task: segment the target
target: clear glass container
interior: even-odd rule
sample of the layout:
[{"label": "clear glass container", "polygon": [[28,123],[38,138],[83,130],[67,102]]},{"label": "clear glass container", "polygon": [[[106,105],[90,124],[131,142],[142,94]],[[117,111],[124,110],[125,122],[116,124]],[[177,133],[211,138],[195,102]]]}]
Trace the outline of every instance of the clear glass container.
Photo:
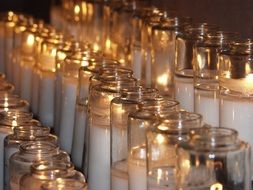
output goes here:
[{"label": "clear glass container", "polygon": [[81,52],[77,53],[76,54],[65,59],[62,65],[62,70],[61,91],[60,116],[59,131],[60,147],[66,151],[70,154],[71,153],[73,137],[75,117],[75,112],[76,100],[78,88],[78,76],[79,68],[83,66],[88,66],[92,60],[100,57],[99,52],[88,51]]},{"label": "clear glass container", "polygon": [[36,33],[35,40],[35,56],[36,62],[33,68],[32,79],[32,83],[31,102],[31,109],[35,116],[36,117],[38,117],[38,103],[39,93],[38,95],[39,89],[39,79],[40,75],[39,66],[39,59],[42,45],[41,45],[43,41],[44,41],[50,36],[54,35],[55,33],[54,29],[48,26],[44,26],[43,29],[42,29]]},{"label": "clear glass container", "polygon": [[47,142],[43,141],[34,141],[36,142],[32,142],[22,143],[20,146],[19,151],[15,153],[11,156],[9,161],[10,163],[9,173],[10,175],[10,189],[20,190],[20,180],[23,175],[28,173],[30,172],[30,168],[33,163],[34,162],[38,160],[65,160],[69,159],[69,156],[64,152],[60,151],[58,146],[54,143]]},{"label": "clear glass container", "polygon": [[198,190],[202,189],[219,190],[223,189],[236,190],[240,189],[249,190],[251,189],[251,172],[250,155],[251,149],[249,144],[239,139],[238,134],[235,130],[226,128],[221,128],[205,127],[195,131],[189,135],[189,140],[181,143],[177,149],[178,160],[177,163],[178,189],[186,190],[187,189],[194,189]]},{"label": "clear glass container", "polygon": [[[89,138],[88,144],[89,148],[88,159],[88,179],[89,189],[92,190],[100,189],[109,190],[110,188],[110,104],[112,99],[120,95],[120,90],[124,89],[124,88],[136,86],[136,79],[132,78],[126,78],[124,79],[108,81],[110,80],[104,81],[100,84],[93,87],[89,95],[89,132],[88,138]],[[96,183],[98,179],[101,183]]]},{"label": "clear glass container", "polygon": [[208,33],[212,32],[217,31],[217,27],[203,23],[198,23],[200,24],[195,24],[191,26],[186,27],[182,33],[178,34],[176,38],[175,71],[175,79],[174,77],[175,85],[175,99],[180,101],[182,108],[188,111],[194,111],[194,95],[193,72],[193,66],[195,61],[194,58],[194,46],[196,41],[200,42],[205,38]]},{"label": "clear glass container", "polygon": [[19,82],[20,88],[20,96],[21,98],[26,100],[31,103],[31,96],[32,80],[32,76],[33,68],[35,64],[35,56],[34,58],[35,52],[35,36],[39,26],[37,25],[33,25],[33,27],[30,27],[25,30],[22,34],[22,41],[20,49],[21,53],[20,54],[20,62],[17,62],[16,67],[19,67],[19,76],[20,84]]},{"label": "clear glass container", "polygon": [[[146,189],[147,184],[146,177],[146,162],[145,151],[141,154],[145,156],[140,159],[137,159],[131,155],[131,151],[139,149],[141,151],[145,150],[146,144],[146,132],[160,117],[164,117],[168,114],[179,109],[179,102],[167,98],[161,97],[153,99],[149,99],[142,101],[137,112],[130,113],[128,117],[128,165],[127,163],[128,171],[128,177],[129,177],[128,181],[129,189],[136,189],[134,188],[142,189]],[[134,168],[139,168],[139,173],[135,172]],[[140,178],[144,179],[145,180],[139,181]],[[136,176],[141,176],[139,178]]]},{"label": "clear glass container", "polygon": [[15,92],[16,94],[20,94],[20,68],[18,63],[20,63],[20,49],[22,38],[22,33],[25,31],[28,24],[27,21],[22,21],[24,22],[18,22],[15,27],[14,29],[13,40],[13,47],[12,55],[13,73],[13,83],[15,86]]},{"label": "clear glass container", "polygon": [[54,106],[55,84],[55,65],[57,48],[61,46],[62,45],[64,40],[63,35],[59,33],[60,34],[56,34],[52,37],[47,38],[46,40],[42,42],[41,46],[41,50],[39,55],[38,66],[39,70],[38,77],[39,75],[38,103],[38,117],[42,123],[44,125],[45,125],[49,126],[53,128],[54,120]]},{"label": "clear glass container", "polygon": [[149,128],[146,135],[147,139],[147,147],[133,147],[130,153],[135,160],[142,159],[147,157],[147,168],[136,165],[131,168],[136,175],[138,171],[139,172],[147,172],[147,179],[143,176],[136,176],[135,180],[140,183],[145,184],[143,182],[147,181],[147,189],[151,190],[154,189],[176,189],[177,181],[177,175],[175,170],[177,161],[176,147],[181,143],[187,141],[192,130],[197,129],[202,127],[202,116],[198,114],[186,112],[187,111],[182,111],[178,112],[173,112],[167,115],[162,119]]},{"label": "clear glass container", "polygon": [[194,74],[194,110],[195,112],[203,115],[203,121],[213,126],[219,126],[219,91],[218,68],[219,66],[218,55],[220,51],[226,51],[229,47],[230,44],[238,38],[238,34],[230,32],[217,31],[219,32],[209,33],[203,40],[195,42],[194,53],[194,68],[193,66]]},{"label": "clear glass container", "polygon": [[[252,132],[251,128],[253,119],[251,114],[253,110],[253,98],[252,94],[253,90],[252,86],[253,82],[252,57],[253,44],[251,40],[244,40],[242,41],[238,41],[231,44],[231,48],[226,51],[221,52],[219,56],[219,74],[220,96],[220,126],[225,127],[232,128],[238,131],[238,133],[241,139],[249,143],[252,147],[253,145]],[[253,157],[251,157],[251,164],[253,164]]]},{"label": "clear glass container", "polygon": [[17,97],[12,95],[5,94],[1,96],[1,93],[0,95],[0,112],[5,111],[5,112],[10,111],[14,111],[15,109],[15,111],[19,110],[20,111],[24,111],[28,112],[29,110],[29,104],[28,102]]},{"label": "clear glass container", "polygon": [[68,162],[65,160],[56,160],[52,161],[43,161],[35,162],[35,163],[31,165],[31,171],[28,173],[22,176],[20,180],[20,190],[40,190],[41,186],[51,181],[69,180],[69,181],[73,180],[85,184],[85,179],[82,173],[78,172],[79,171],[74,170],[74,166],[72,163]]},{"label": "clear glass container", "polygon": [[121,96],[115,98],[111,101],[110,116],[111,153],[111,190],[124,189],[128,190],[128,173],[127,169],[128,147],[128,114],[135,112],[138,108],[138,106],[142,100],[148,98],[152,99],[158,96],[158,92],[156,89],[148,88],[144,88],[140,86],[129,88],[121,91]]},{"label": "clear glass container", "polygon": [[61,177],[61,179],[54,181],[47,182],[41,186],[41,190],[59,190],[63,189],[68,190],[74,190],[72,189],[79,190],[88,190],[88,186],[87,183],[81,182],[83,181],[68,179],[62,179]]},{"label": "clear glass container", "polygon": [[151,68],[152,74],[151,76],[152,80],[152,87],[158,89],[162,95],[172,97],[174,97],[174,80],[175,50],[176,36],[182,31],[185,26],[190,24],[191,19],[186,17],[187,18],[173,17],[168,17],[164,18],[161,18],[160,24],[152,27],[152,64]]},{"label": "clear glass container", "polygon": [[4,159],[5,167],[4,171],[5,175],[5,185],[6,189],[9,189],[9,160],[11,156],[12,155],[19,150],[20,143],[21,144],[25,142],[38,141],[42,141],[49,142],[57,144],[57,137],[52,135],[50,135],[50,129],[47,127],[43,127],[39,126],[42,124],[36,120],[30,120],[30,121],[23,123],[19,126],[19,125],[14,128],[14,133],[9,135],[5,137],[4,142]]},{"label": "clear glass container", "polygon": [[[107,73],[108,72],[110,73],[112,67],[117,67],[117,69],[119,64],[118,62],[114,60],[106,59],[96,60],[96,59],[92,61],[89,61],[89,66],[79,68],[78,85],[78,89],[76,101],[75,116],[74,133],[73,137],[74,136],[72,144],[72,148],[71,153],[73,162],[77,168],[81,169],[83,164],[83,152],[84,148],[85,140],[84,136],[86,135],[87,125],[87,116],[89,88],[91,82],[89,81],[90,77],[96,74],[101,73],[100,69],[105,69]],[[112,75],[115,73],[111,73]]]},{"label": "clear glass container", "polygon": [[144,18],[143,17],[143,22],[141,32],[141,62],[142,60],[141,67],[142,68],[141,71],[142,71],[141,76],[143,85],[148,86],[146,87],[151,87],[151,73],[152,75],[151,68],[152,63],[151,65],[152,58],[151,60],[152,40],[151,42],[152,34],[152,27],[153,27],[160,24],[160,19],[163,15],[163,13],[157,9],[155,7],[154,10],[148,15]]},{"label": "clear glass container", "polygon": [[[87,48],[86,45],[83,44],[75,41],[69,41],[71,42],[66,42],[63,46],[57,49],[56,58],[56,70],[55,77],[56,75],[55,84],[55,94],[54,121],[54,130],[55,134],[59,135],[60,120],[61,110],[61,105],[62,85],[63,69],[64,61],[66,58],[66,62],[71,60],[70,59],[72,58],[68,57],[77,52],[81,52],[82,50]],[[74,61],[73,59],[73,62],[77,62],[77,64],[82,61],[78,58],[76,61],[76,57]]]}]

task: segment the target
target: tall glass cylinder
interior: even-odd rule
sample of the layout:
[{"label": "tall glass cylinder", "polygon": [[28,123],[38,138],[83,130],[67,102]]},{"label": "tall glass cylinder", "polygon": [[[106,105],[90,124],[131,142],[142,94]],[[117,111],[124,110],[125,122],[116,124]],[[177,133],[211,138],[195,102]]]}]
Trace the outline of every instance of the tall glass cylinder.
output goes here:
[{"label": "tall glass cylinder", "polygon": [[[252,56],[253,44],[251,40],[247,40],[245,41],[240,41],[233,43],[228,51],[225,51],[220,54],[219,67],[220,71],[219,73],[220,95],[220,126],[223,127],[234,128],[232,129],[238,130],[238,133],[242,140],[247,141],[253,147],[252,132],[251,128],[252,124],[253,98],[252,99],[253,89],[252,87],[253,83]],[[253,164],[253,158],[251,158],[251,164]]]},{"label": "tall glass cylinder", "polygon": [[17,62],[17,65],[14,66],[20,67],[19,73],[20,79],[20,95],[21,97],[29,102],[31,102],[31,98],[32,78],[32,73],[35,62],[36,61],[34,57],[35,53],[35,35],[37,31],[38,26],[34,25],[33,27],[30,27],[25,30],[22,34],[22,40],[20,48],[21,48],[20,57],[20,62]]},{"label": "tall glass cylinder", "polygon": [[[146,132],[160,117],[164,117],[168,114],[179,109],[179,102],[165,98],[160,97],[155,99],[144,100],[139,107],[139,110],[136,112],[130,113],[128,119],[128,128],[129,132],[128,137],[128,172],[129,178],[128,182],[130,190],[139,189],[147,189],[146,168]],[[141,157],[137,157],[131,154],[132,151],[139,152]]]},{"label": "tall glass cylinder", "polygon": [[205,127],[198,130],[191,134],[189,140],[180,144],[177,150],[178,160],[177,164],[178,182],[177,188],[183,190],[190,189],[194,189],[198,190],[203,189],[217,190],[223,189],[236,190],[238,189],[251,190],[251,176],[250,152],[251,152],[249,144],[239,139],[238,134],[235,130],[226,128],[215,128],[211,127],[207,128]]},{"label": "tall glass cylinder", "polygon": [[[136,79],[130,78],[126,78],[110,81],[106,81],[92,88],[89,97],[89,142],[88,177],[89,190],[95,190],[99,189],[110,190],[110,104],[112,99],[120,95],[119,93],[121,89],[134,86],[136,85]],[[96,183],[98,179],[101,183]]]},{"label": "tall glass cylinder", "polygon": [[197,41],[194,48],[194,60],[195,60],[193,69],[194,71],[194,109],[196,113],[202,114],[204,122],[205,122],[213,126],[219,126],[219,91],[218,70],[219,64],[218,57],[218,53],[222,51],[226,51],[228,47],[238,36],[237,34],[229,32],[225,32],[219,31],[220,32],[211,33],[207,35],[205,39],[201,41]]},{"label": "tall glass cylinder", "polygon": [[176,40],[176,46],[175,69],[175,97],[181,104],[182,108],[188,111],[194,111],[194,95],[193,72],[193,66],[195,61],[194,58],[194,53],[193,49],[196,41],[198,40],[201,41],[210,31],[214,31],[218,28],[204,23],[200,24],[196,24],[192,26],[187,27],[181,34],[177,35]]},{"label": "tall glass cylinder", "polygon": [[126,90],[121,92],[121,97],[115,98],[111,101],[110,115],[111,115],[110,119],[111,141],[111,190],[123,189],[128,190],[128,172],[127,168],[128,148],[128,115],[133,112],[135,112],[138,108],[138,104],[144,99],[148,98],[152,99],[158,96],[158,91],[155,89],[143,88],[139,86],[133,88],[129,88]]},{"label": "tall glass cylinder", "polygon": [[162,18],[160,24],[156,26],[152,27],[152,65],[151,69],[152,73],[151,77],[152,79],[152,87],[158,89],[162,95],[165,95],[170,97],[174,97],[174,75],[175,53],[175,49],[176,37],[182,30],[185,25],[190,23],[190,18],[166,17],[168,18]]},{"label": "tall glass cylinder", "polygon": [[20,180],[20,190],[40,190],[41,186],[51,181],[54,181],[67,179],[71,181],[72,180],[77,180],[75,181],[85,183],[85,179],[82,173],[78,172],[79,171],[74,170],[74,165],[68,161],[68,158],[59,158],[59,159],[51,161],[39,161],[32,164],[30,172],[22,176]]},{"label": "tall glass cylinder", "polygon": [[[100,69],[101,68],[105,68],[106,72],[110,72],[110,66],[113,67],[118,67],[119,63],[117,61],[104,59],[94,59],[93,61],[89,60],[89,66],[79,68],[78,83],[78,89],[75,108],[75,112],[74,133],[73,137],[74,136],[72,144],[72,149],[71,153],[73,162],[76,166],[76,167],[80,169],[85,165],[85,169],[88,163],[84,164],[83,163],[87,161],[83,157],[84,149],[84,145],[87,153],[87,146],[85,146],[85,135],[87,135],[87,126],[88,122],[87,118],[88,110],[88,99],[90,84],[90,77],[94,75],[99,73]],[[87,170],[85,170],[85,175],[87,172]],[[87,159],[87,155],[86,153],[86,157]]]},{"label": "tall glass cylinder", "polygon": [[41,46],[41,50],[39,56],[38,65],[39,71],[38,76],[39,74],[39,80],[38,101],[38,117],[42,123],[44,125],[49,126],[53,129],[54,119],[54,103],[55,81],[55,64],[57,48],[61,45],[63,44],[63,38],[62,34],[55,34],[54,36],[49,38],[43,42],[42,42]]},{"label": "tall glass cylinder", "polygon": [[145,150],[140,151],[134,148],[131,153],[135,158],[144,157],[147,155],[147,189],[151,190],[158,189],[176,189],[177,181],[177,175],[175,169],[176,169],[177,159],[176,149],[177,145],[188,140],[188,136],[191,132],[191,130],[196,129],[202,127],[202,117],[198,114],[183,111],[179,112],[176,112],[169,114],[155,125],[149,128],[147,135],[147,152],[145,156]]},{"label": "tall glass cylinder", "polygon": [[66,158],[67,160],[68,156],[66,153],[60,151],[58,146],[49,142],[46,142],[38,141],[36,142],[30,142],[21,144],[21,145],[18,152],[14,153],[10,158],[10,166],[9,170],[10,174],[10,189],[19,190],[20,188],[20,180],[23,175],[30,172],[30,168],[33,163],[37,160],[52,160],[56,159],[56,160],[62,157]]},{"label": "tall glass cylinder", "polygon": [[32,79],[32,83],[31,102],[31,109],[35,116],[36,117],[38,117],[38,103],[39,93],[38,95],[39,89],[39,60],[40,62],[39,57],[41,50],[41,45],[44,40],[50,35],[52,35],[56,32],[49,27],[44,27],[39,33],[38,31],[35,37],[35,56],[36,62],[33,69]]}]

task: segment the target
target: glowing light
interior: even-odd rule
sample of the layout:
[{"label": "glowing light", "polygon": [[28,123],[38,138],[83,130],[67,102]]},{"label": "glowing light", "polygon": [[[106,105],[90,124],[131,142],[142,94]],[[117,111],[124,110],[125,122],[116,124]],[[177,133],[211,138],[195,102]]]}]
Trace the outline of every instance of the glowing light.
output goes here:
[{"label": "glowing light", "polygon": [[164,136],[160,134],[158,134],[156,138],[157,142],[160,144],[162,144],[165,140]]},{"label": "glowing light", "polygon": [[51,56],[54,56],[55,57],[57,52],[57,48],[56,50],[55,48],[51,50]]},{"label": "glowing light", "polygon": [[98,51],[100,49],[98,44],[95,43],[93,46],[94,51]]},{"label": "glowing light", "polygon": [[107,38],[105,44],[107,50],[109,50],[111,46],[111,42],[109,38]]},{"label": "glowing light", "polygon": [[218,183],[213,184],[210,188],[210,190],[223,190],[223,188],[222,184]]},{"label": "glowing light", "polygon": [[159,184],[162,178],[163,171],[161,171],[163,170],[159,168],[158,170],[157,168],[157,183]]},{"label": "glowing light", "polygon": [[74,10],[74,12],[77,16],[80,12],[80,6],[79,5],[75,5]]},{"label": "glowing light", "polygon": [[163,74],[158,77],[157,78],[157,83],[161,85],[166,86],[168,83],[168,75],[165,73]]},{"label": "glowing light", "polygon": [[89,64],[87,60],[83,60],[81,63],[81,66],[88,66]]},{"label": "glowing light", "polygon": [[12,127],[14,127],[18,126],[17,122],[18,121],[14,120],[12,122]]},{"label": "glowing light", "polygon": [[34,35],[30,34],[29,34],[27,38],[27,45],[32,46],[33,45],[35,40]]}]

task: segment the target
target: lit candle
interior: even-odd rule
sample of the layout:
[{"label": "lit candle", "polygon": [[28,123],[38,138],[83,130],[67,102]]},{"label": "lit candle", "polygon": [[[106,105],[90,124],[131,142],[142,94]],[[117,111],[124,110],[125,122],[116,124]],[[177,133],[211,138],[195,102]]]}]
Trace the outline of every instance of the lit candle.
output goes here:
[{"label": "lit candle", "polygon": [[222,184],[218,183],[214,183],[216,184],[211,185],[210,190],[223,190],[223,188]]},{"label": "lit candle", "polygon": [[54,103],[55,75],[54,73],[55,69],[55,62],[56,50],[54,47],[49,53],[47,52],[41,53],[39,59],[40,67],[39,88],[38,112],[38,117],[42,123],[44,125],[48,126],[53,127],[54,119],[53,117],[54,113]]},{"label": "lit candle", "polygon": [[29,55],[33,53],[34,49],[35,38],[33,34],[28,34],[26,37],[26,43],[25,41],[22,45],[22,51],[24,54],[28,54]]}]

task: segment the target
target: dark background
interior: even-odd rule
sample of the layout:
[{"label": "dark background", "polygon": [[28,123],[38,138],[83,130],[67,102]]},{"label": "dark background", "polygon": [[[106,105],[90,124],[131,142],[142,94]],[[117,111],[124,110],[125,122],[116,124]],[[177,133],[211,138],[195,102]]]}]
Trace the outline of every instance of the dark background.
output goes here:
[{"label": "dark background", "polygon": [[[206,22],[220,26],[222,30],[238,32],[244,37],[253,37],[253,0],[151,0],[152,4],[153,4],[165,10],[172,9],[178,11],[179,15],[184,16],[188,16],[193,17],[195,21],[202,22]],[[49,23],[49,8],[52,3],[57,3],[58,0],[0,0],[0,11],[12,10],[16,11],[25,12],[31,14],[37,18],[42,18]]]}]

